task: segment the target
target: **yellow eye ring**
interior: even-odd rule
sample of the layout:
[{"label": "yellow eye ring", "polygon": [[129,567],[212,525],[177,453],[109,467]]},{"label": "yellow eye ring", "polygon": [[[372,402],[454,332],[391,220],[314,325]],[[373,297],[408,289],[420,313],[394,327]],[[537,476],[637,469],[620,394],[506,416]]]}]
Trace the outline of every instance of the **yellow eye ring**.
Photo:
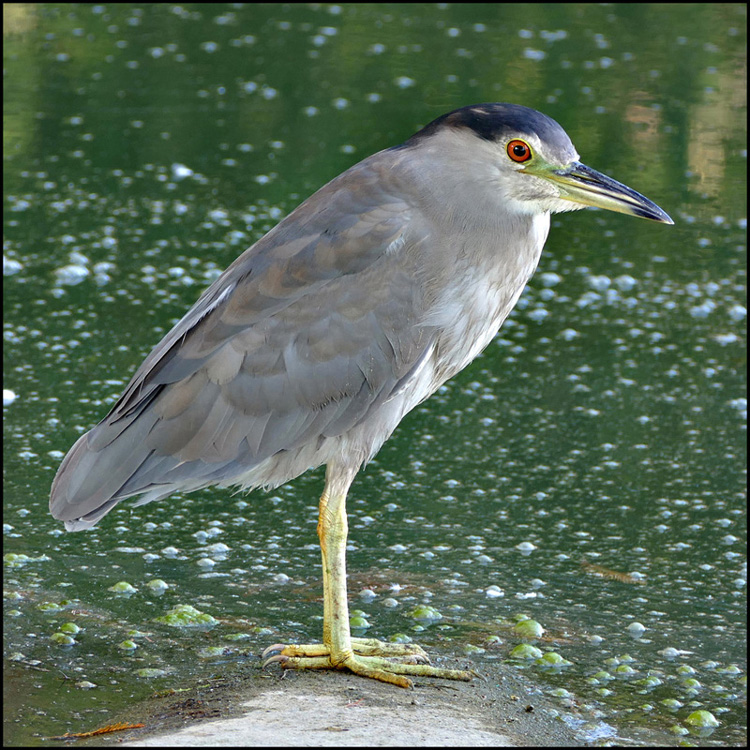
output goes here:
[{"label": "yellow eye ring", "polygon": [[528,161],[532,156],[532,151],[528,144],[521,140],[515,139],[509,142],[506,149],[508,155],[511,160],[517,163],[522,163]]}]

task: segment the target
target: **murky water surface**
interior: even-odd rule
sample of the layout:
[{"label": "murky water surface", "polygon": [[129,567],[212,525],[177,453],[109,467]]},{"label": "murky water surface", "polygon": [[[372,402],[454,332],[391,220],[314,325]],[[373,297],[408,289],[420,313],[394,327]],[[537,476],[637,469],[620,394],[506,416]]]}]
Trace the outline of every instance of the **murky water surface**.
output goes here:
[{"label": "murky water surface", "polygon": [[[37,5],[4,5],[4,250],[5,624],[6,744],[40,744],[44,737],[94,729],[158,690],[177,688],[256,660],[264,646],[279,640],[318,641],[322,616],[316,513],[323,473],[311,473],[273,493],[245,495],[208,491],[135,509],[124,505],[87,534],[66,534],[47,512],[48,489],[60,460],[75,438],[102,418],[141,360],[221,269],[312,191],[363,156],[396,143],[445,110],[479,101],[513,101],[542,109],[566,126],[584,161],[647,194],[674,216],[674,228],[590,210],[556,218],[539,270],[503,329],[481,358],[410,415],[353,487],[350,503],[350,591],[363,633],[387,639],[403,633],[443,653],[468,654],[479,672],[488,660],[507,660],[567,705],[584,705],[596,713],[601,743],[742,745],[745,739],[746,195],[745,10],[741,4],[667,5]],[[189,604],[219,620],[213,627],[186,629],[156,621],[175,606]],[[698,731],[687,720],[699,708],[712,712],[719,726]],[[526,640],[516,626],[524,616],[542,625],[542,637]],[[540,650],[543,659],[511,659],[526,641]],[[134,587],[130,594],[111,590],[122,581]]]}]

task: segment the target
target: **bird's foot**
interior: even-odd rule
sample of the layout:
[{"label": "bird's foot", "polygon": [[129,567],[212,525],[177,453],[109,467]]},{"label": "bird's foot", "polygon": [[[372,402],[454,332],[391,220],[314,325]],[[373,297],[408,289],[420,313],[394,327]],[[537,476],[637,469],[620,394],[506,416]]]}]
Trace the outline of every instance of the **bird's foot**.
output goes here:
[{"label": "bird's foot", "polygon": [[263,652],[264,667],[277,662],[283,669],[347,669],[356,674],[407,688],[413,687],[412,681],[407,675],[432,677],[468,681],[476,675],[467,671],[447,669],[432,666],[425,651],[417,644],[394,644],[381,642],[375,639],[351,638],[351,651],[333,656],[328,646],[324,644],[294,645],[274,644]]}]

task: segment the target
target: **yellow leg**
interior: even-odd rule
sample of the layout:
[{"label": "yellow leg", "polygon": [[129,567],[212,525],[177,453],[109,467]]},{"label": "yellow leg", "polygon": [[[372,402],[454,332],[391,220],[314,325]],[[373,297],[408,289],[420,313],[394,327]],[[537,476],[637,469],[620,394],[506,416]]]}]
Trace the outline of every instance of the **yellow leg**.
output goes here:
[{"label": "yellow leg", "polygon": [[349,487],[355,476],[351,474],[336,472],[329,466],[326,472],[326,484],[319,505],[319,517],[317,529],[321,548],[322,558],[324,594],[324,609],[323,642],[329,649],[333,666],[337,666],[352,655],[346,580],[346,544],[348,533],[348,522],[345,503]]},{"label": "yellow leg", "polygon": [[428,676],[471,681],[473,674],[465,671],[444,669],[431,666],[425,652],[418,645],[388,644],[372,639],[352,639],[350,632],[346,582],[346,544],[348,527],[345,502],[348,490],[356,472],[329,464],[326,473],[326,485],[320,501],[318,531],[322,553],[324,598],[323,644],[299,645],[273,645],[264,651],[264,657],[275,654],[266,660],[264,665],[277,662],[284,668],[309,669],[347,669],[357,674],[408,688],[414,685],[406,675]]}]

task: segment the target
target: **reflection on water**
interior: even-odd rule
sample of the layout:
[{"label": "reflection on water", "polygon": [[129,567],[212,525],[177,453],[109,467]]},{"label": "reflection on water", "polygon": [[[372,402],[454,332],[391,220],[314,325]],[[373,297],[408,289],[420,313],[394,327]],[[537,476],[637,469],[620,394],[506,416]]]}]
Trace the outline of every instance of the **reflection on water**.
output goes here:
[{"label": "reflection on water", "polygon": [[[585,161],[656,199],[677,221],[672,229],[594,211],[556,218],[539,271],[503,330],[481,359],[408,417],[351,489],[350,592],[373,637],[409,636],[442,653],[467,655],[476,665],[509,658],[522,639],[514,628],[523,615],[540,623],[545,633],[531,644],[562,659],[510,661],[561,701],[591,706],[629,742],[677,745],[692,710],[710,709],[721,725],[703,744],[744,743],[745,336],[744,7],[696,5],[689,15],[667,6],[225,6],[11,6],[4,11],[6,55],[5,383],[15,394],[5,419],[6,681],[6,742],[24,744],[102,724],[100,713],[222,670],[257,668],[256,655],[272,641],[320,639],[322,615],[316,516],[323,475],[316,471],[273,493],[244,496],[212,491],[113,513],[89,534],[66,535],[46,512],[49,485],[66,448],[104,414],[141,359],[223,267],[309,193],[361,157],[399,141],[439,113],[472,101],[509,100],[543,109],[564,124]],[[189,604],[221,621],[213,628],[181,629],[154,621],[177,604]],[[109,590],[123,580],[137,589],[128,595]],[[417,605],[428,605],[442,616],[424,620]],[[155,578],[169,584],[164,592],[148,587]]]}]

